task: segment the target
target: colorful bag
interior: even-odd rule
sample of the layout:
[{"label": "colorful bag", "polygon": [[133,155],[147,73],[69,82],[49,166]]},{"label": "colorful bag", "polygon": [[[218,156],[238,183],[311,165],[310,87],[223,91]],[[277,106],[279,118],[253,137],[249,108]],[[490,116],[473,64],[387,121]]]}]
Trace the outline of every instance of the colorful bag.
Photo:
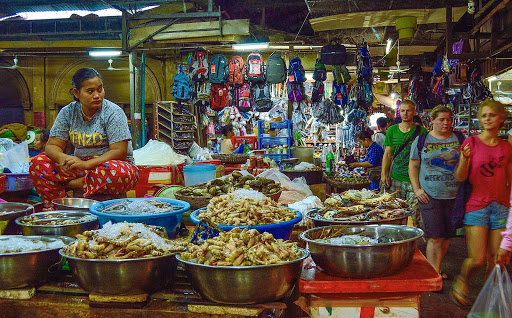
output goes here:
[{"label": "colorful bag", "polygon": [[227,82],[229,73],[228,62],[227,58],[221,54],[215,54],[210,61],[209,72],[209,82],[213,84],[223,84]]},{"label": "colorful bag", "polygon": [[338,85],[333,80],[332,89],[332,96],[331,98],[335,104],[340,105],[346,105],[348,96],[347,89],[346,85],[342,84]]},{"label": "colorful bag", "polygon": [[208,75],[209,65],[207,59],[207,53],[204,49],[200,48],[196,48],[193,53],[190,61],[189,72],[192,81],[197,82],[203,82],[208,80]]},{"label": "colorful bag", "polygon": [[253,83],[259,83],[265,81],[264,63],[262,55],[258,52],[254,52],[249,54],[246,64],[247,80]]},{"label": "colorful bag", "polygon": [[333,68],[333,77],[337,84],[339,85],[343,84],[347,84],[350,80],[351,76],[348,70],[345,65],[334,65]]},{"label": "colorful bag", "polygon": [[300,83],[305,81],[306,79],[305,75],[305,71],[302,65],[301,59],[299,57],[295,57],[290,61],[288,69],[288,80],[289,82]]},{"label": "colorful bag", "polygon": [[223,84],[211,84],[210,97],[210,106],[212,110],[216,110],[216,111],[224,109],[224,108],[229,106],[230,100],[230,96],[228,86]]},{"label": "colorful bag", "polygon": [[313,75],[313,79],[316,81],[325,81],[327,78],[327,71],[325,66],[321,61],[321,59],[316,59],[315,67]]},{"label": "colorful bag", "polygon": [[290,82],[288,82],[287,87],[288,95],[288,99],[293,102],[299,102],[303,100],[304,98],[304,87],[302,83]]},{"label": "colorful bag", "polygon": [[318,81],[315,81],[312,91],[312,95],[311,100],[312,103],[317,103],[323,100],[325,92],[325,89],[323,81],[322,81],[316,80]]},{"label": "colorful bag", "polygon": [[245,66],[243,58],[240,56],[232,56],[229,61],[228,66],[229,64],[229,69],[228,84],[231,85],[241,85],[245,82],[244,81]]},{"label": "colorful bag", "polygon": [[248,112],[253,110],[253,107],[250,94],[250,86],[246,83],[239,87],[238,90],[238,108],[240,112]]},{"label": "colorful bag", "polygon": [[173,79],[173,88],[171,92],[171,93],[177,101],[188,101],[192,96],[193,92],[191,84],[190,79],[187,75],[181,72],[180,71]]},{"label": "colorful bag", "polygon": [[267,59],[266,74],[266,81],[271,84],[284,83],[286,79],[287,72],[286,63],[279,53],[274,53]]}]

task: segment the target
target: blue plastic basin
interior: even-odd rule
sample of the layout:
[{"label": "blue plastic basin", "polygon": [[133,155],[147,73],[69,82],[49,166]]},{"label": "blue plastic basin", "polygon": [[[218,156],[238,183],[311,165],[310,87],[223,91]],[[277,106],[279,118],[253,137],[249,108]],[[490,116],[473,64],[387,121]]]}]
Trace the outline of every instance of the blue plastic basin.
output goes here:
[{"label": "blue plastic basin", "polygon": [[[182,220],[182,214],[190,210],[190,204],[184,201],[165,198],[131,198],[129,199],[118,199],[105,201],[97,203],[91,206],[89,210],[91,213],[97,216],[101,227],[110,220],[113,223],[123,222],[138,223],[143,223],[147,225],[152,225],[165,227],[169,237],[175,236],[180,227],[180,224]],[[126,215],[103,213],[98,211],[112,204],[124,200],[132,201],[137,200],[156,200],[168,203],[174,206],[182,207],[181,209],[170,212],[144,215]]]},{"label": "blue plastic basin", "polygon": [[[296,218],[283,222],[270,224],[260,225],[246,226],[240,225],[231,225],[217,224],[218,227],[223,230],[228,231],[236,227],[242,228],[255,229],[260,233],[267,232],[271,233],[275,239],[282,239],[286,240],[290,239],[293,227],[293,225],[301,221],[302,217],[302,213],[298,211],[295,211],[296,214]],[[197,224],[200,222],[198,215],[202,210],[206,210],[208,208],[202,208],[197,210],[196,210],[190,214],[190,219],[192,223]],[[205,226],[207,225],[203,223]]]}]

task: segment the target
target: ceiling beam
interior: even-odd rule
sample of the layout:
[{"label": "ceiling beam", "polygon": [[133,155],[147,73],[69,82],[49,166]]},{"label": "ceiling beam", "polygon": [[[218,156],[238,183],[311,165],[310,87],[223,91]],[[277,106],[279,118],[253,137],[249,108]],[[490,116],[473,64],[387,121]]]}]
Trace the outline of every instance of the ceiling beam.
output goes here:
[{"label": "ceiling beam", "polygon": [[503,9],[510,0],[503,0],[495,7],[485,16],[480,20],[477,23],[471,30],[469,33],[473,35],[478,32],[481,27],[493,16],[498,12]]}]

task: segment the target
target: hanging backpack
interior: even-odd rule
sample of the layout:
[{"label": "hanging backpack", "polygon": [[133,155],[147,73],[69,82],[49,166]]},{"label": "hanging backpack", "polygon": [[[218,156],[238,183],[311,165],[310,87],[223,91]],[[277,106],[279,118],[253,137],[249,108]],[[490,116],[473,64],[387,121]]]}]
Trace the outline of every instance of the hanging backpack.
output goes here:
[{"label": "hanging backpack", "polygon": [[364,46],[358,50],[357,56],[357,60],[358,66],[357,73],[358,77],[369,82],[369,83],[373,83],[373,69],[372,62],[370,54],[366,45],[362,45]]},{"label": "hanging backpack", "polygon": [[253,86],[252,91],[254,105],[255,111],[260,112],[268,112],[274,106],[271,100],[270,87],[268,83],[263,83],[261,84],[257,84]]},{"label": "hanging backpack", "polygon": [[338,105],[346,105],[347,103],[347,97],[348,97],[346,85],[341,84],[337,84],[333,81],[332,88],[332,96],[331,98],[334,103]]},{"label": "hanging backpack", "polygon": [[210,108],[217,111],[229,106],[230,100],[230,96],[228,86],[223,84],[211,84],[210,95]]},{"label": "hanging backpack", "polygon": [[279,53],[274,53],[267,59],[266,74],[266,81],[271,84],[284,83],[286,80],[287,72],[286,63]]},{"label": "hanging backpack", "polygon": [[315,104],[323,100],[324,95],[325,93],[325,89],[323,81],[317,81],[319,80],[315,81],[312,91],[312,93],[311,102]]},{"label": "hanging backpack", "polygon": [[189,73],[192,81],[197,82],[203,82],[208,80],[208,73],[209,67],[207,59],[207,53],[204,49],[200,48],[196,48],[192,54],[192,56],[190,60]]},{"label": "hanging backpack", "polygon": [[305,81],[306,79],[305,75],[305,71],[302,65],[301,59],[299,57],[295,57],[290,61],[288,71],[288,81],[291,82],[295,82],[300,83]]},{"label": "hanging backpack", "polygon": [[346,56],[346,47],[338,43],[333,39],[327,46],[323,46],[321,50],[321,62],[326,65],[340,65],[345,64]]},{"label": "hanging backpack", "polygon": [[223,84],[227,82],[229,73],[228,64],[228,60],[224,55],[220,54],[215,54],[210,61],[209,70],[209,82],[213,84]]},{"label": "hanging backpack", "polygon": [[327,71],[325,66],[321,61],[321,59],[316,59],[315,67],[313,75],[313,79],[316,81],[325,81],[327,78]]},{"label": "hanging backpack", "polygon": [[343,84],[347,84],[350,80],[351,76],[348,70],[345,65],[334,65],[333,68],[333,77],[337,84],[339,85]]},{"label": "hanging backpack", "polygon": [[229,71],[228,82],[229,85],[242,85],[244,82],[244,78],[245,66],[243,58],[240,56],[232,56],[229,61],[228,66]]},{"label": "hanging backpack", "polygon": [[305,95],[304,92],[304,87],[302,83],[292,82],[288,82],[287,86],[288,96],[289,101],[296,102],[302,101],[303,100]]},{"label": "hanging backpack", "polygon": [[254,52],[249,54],[247,58],[246,67],[246,73],[248,81],[253,83],[257,83],[264,82],[265,80],[264,63],[262,55],[258,52]]},{"label": "hanging backpack", "polygon": [[173,79],[173,88],[171,92],[171,93],[174,97],[176,101],[188,101],[192,96],[193,92],[191,84],[190,79],[187,75],[181,72],[180,71]]},{"label": "hanging backpack", "polygon": [[253,107],[250,94],[250,86],[246,83],[245,82],[238,90],[238,108],[240,112],[245,112],[252,111]]}]

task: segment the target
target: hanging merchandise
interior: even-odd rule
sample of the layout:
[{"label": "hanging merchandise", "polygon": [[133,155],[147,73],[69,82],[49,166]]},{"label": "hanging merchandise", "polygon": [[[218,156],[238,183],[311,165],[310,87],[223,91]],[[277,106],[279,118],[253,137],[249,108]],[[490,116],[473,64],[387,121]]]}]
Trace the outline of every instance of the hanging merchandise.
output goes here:
[{"label": "hanging merchandise", "polygon": [[338,105],[346,105],[348,96],[347,90],[347,86],[343,84],[339,85],[334,81],[332,83],[332,94],[331,98],[334,103]]},{"label": "hanging merchandise", "polygon": [[268,112],[274,106],[271,99],[270,86],[267,82],[263,83],[259,83],[252,86],[252,95],[254,107],[255,111],[260,112]]},{"label": "hanging merchandise", "polygon": [[250,94],[250,86],[246,83],[244,83],[238,90],[238,101],[237,105],[240,112],[248,112],[253,110],[253,106]]},{"label": "hanging merchandise", "polygon": [[267,61],[266,72],[266,81],[271,84],[283,83],[286,81],[287,71],[286,63],[279,53],[272,53]]},{"label": "hanging merchandise", "polygon": [[316,106],[313,112],[313,116],[320,122],[324,124],[336,124],[341,122],[345,119],[342,115],[342,111],[341,106],[337,105],[330,99],[325,99]]},{"label": "hanging merchandise", "polygon": [[207,53],[204,49],[200,48],[196,48],[192,54],[190,61],[189,72],[192,81],[197,82],[203,82],[208,80],[208,75],[209,65],[207,59]]},{"label": "hanging merchandise", "polygon": [[346,56],[346,48],[335,40],[331,40],[328,46],[322,46],[321,53],[321,60],[323,64],[328,65],[340,65],[345,64]]},{"label": "hanging merchandise", "polygon": [[209,82],[213,84],[223,84],[227,82],[229,74],[228,61],[226,57],[222,54],[215,54],[210,61],[209,70]]},{"label": "hanging merchandise", "polygon": [[288,82],[287,87],[288,95],[288,99],[293,102],[303,101],[305,94],[304,90],[304,86],[302,83]]},{"label": "hanging merchandise", "polygon": [[313,86],[312,93],[311,101],[314,105],[315,104],[319,102],[323,99],[325,95],[325,91],[324,82],[322,81],[316,80]]},{"label": "hanging merchandise", "polygon": [[345,65],[334,65],[333,68],[333,78],[336,82],[338,84],[348,84],[351,78],[351,76],[348,70]]},{"label": "hanging merchandise", "polygon": [[313,79],[316,81],[326,81],[327,77],[327,71],[325,66],[321,61],[321,59],[317,58],[316,60],[315,67],[313,75]]},{"label": "hanging merchandise", "polygon": [[288,81],[294,83],[301,83],[305,81],[306,81],[305,72],[304,68],[303,68],[301,59],[299,57],[295,57],[290,61],[288,69]]},{"label": "hanging merchandise", "polygon": [[252,83],[260,83],[265,81],[265,70],[264,61],[262,55],[258,52],[253,52],[248,55],[246,65],[246,76],[248,81]]},{"label": "hanging merchandise", "polygon": [[230,96],[228,86],[223,84],[211,84],[210,97],[210,106],[212,110],[217,110],[215,111],[221,110],[228,106],[229,106],[230,100]]},{"label": "hanging merchandise", "polygon": [[181,68],[180,71],[173,79],[173,82],[171,94],[173,95],[176,101],[181,102],[185,102],[191,99],[193,92],[191,84],[190,79],[185,73],[181,72]]},{"label": "hanging merchandise", "polygon": [[476,63],[476,61],[472,61],[472,70],[470,78],[470,85],[473,99],[476,103],[478,101],[482,101],[486,99],[492,99],[492,95],[490,91],[487,87],[483,82],[483,77],[479,67]]},{"label": "hanging merchandise", "polygon": [[242,57],[240,56],[233,56],[229,59],[228,66],[229,71],[228,80],[228,84],[231,85],[241,85],[244,83],[245,67],[244,61]]},{"label": "hanging merchandise", "polygon": [[373,84],[373,69],[371,56],[369,51],[368,46],[364,39],[361,47],[357,52],[357,61],[358,65],[357,72],[358,80],[363,80],[369,83],[370,85]]}]

